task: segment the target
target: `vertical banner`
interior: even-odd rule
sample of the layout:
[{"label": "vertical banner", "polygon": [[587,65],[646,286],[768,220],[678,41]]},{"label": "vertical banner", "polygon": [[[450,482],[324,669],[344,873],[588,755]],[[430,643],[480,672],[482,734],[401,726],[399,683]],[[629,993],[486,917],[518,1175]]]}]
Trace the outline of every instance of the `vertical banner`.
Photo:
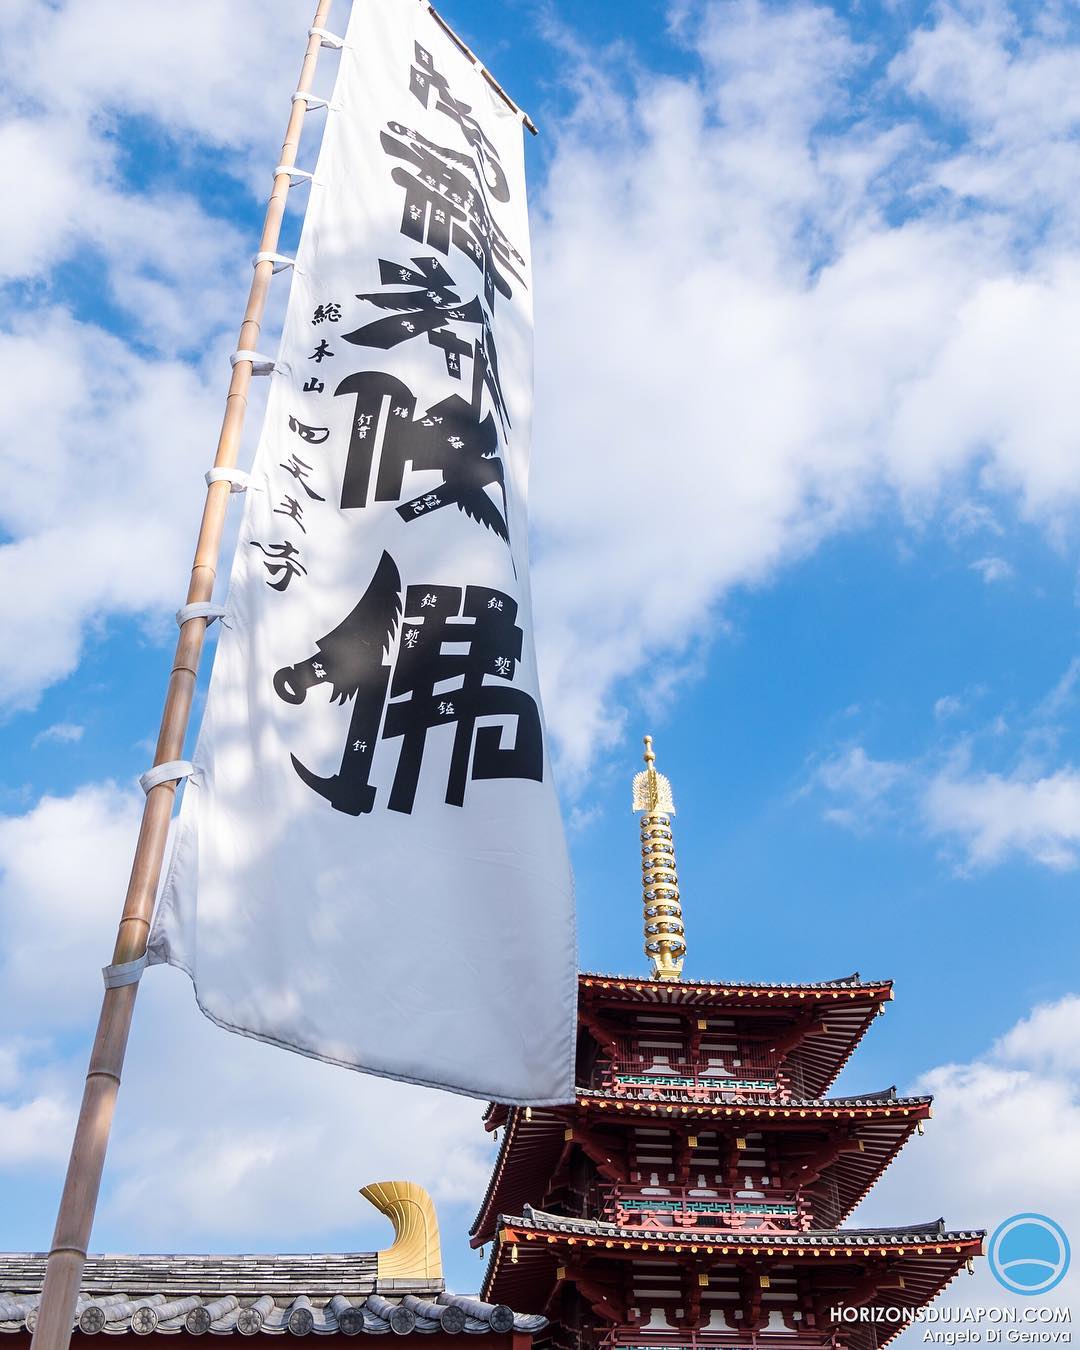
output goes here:
[{"label": "vertical banner", "polygon": [[152,962],[170,962],[190,974],[202,1012],[223,1027],[346,1067],[498,1100],[543,1104],[572,1100],[576,978],[572,883],[539,700],[528,577],[526,502],[531,410],[532,297],[521,121],[417,0],[365,0],[353,8],[295,266],[280,355],[250,482],[205,714],[150,948]]}]

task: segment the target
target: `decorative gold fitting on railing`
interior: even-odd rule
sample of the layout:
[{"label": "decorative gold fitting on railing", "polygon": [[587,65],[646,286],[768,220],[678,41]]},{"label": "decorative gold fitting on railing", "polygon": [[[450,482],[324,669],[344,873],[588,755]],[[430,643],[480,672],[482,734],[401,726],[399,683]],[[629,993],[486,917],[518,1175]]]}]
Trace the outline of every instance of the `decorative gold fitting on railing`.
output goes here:
[{"label": "decorative gold fitting on railing", "polygon": [[646,769],[636,775],[633,781],[633,811],[640,813],[645,951],[651,962],[653,978],[664,981],[680,980],[686,947],[670,818],[675,811],[670,781],[656,770],[651,736],[644,736]]}]

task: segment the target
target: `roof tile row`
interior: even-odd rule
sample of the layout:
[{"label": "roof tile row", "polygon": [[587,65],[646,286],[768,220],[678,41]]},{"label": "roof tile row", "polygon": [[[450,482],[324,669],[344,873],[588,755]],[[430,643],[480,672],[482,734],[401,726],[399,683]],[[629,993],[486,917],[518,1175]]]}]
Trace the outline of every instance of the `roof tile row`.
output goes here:
[{"label": "roof tile row", "polygon": [[[781,1234],[748,1232],[711,1234],[710,1241],[748,1246],[759,1245],[793,1247],[800,1246],[875,1246],[898,1242],[923,1243],[950,1243],[980,1240],[986,1236],[983,1230],[946,1230],[944,1220],[938,1220],[892,1228],[877,1227],[872,1229],[846,1228]],[[501,1227],[533,1229],[575,1235],[656,1240],[657,1232],[621,1226],[604,1221],[569,1218],[534,1209],[526,1204],[521,1217],[499,1215]]]},{"label": "roof tile row", "polygon": [[[547,1326],[547,1318],[513,1313],[507,1306],[444,1293],[431,1302],[409,1294],[396,1301],[373,1294],[357,1300],[338,1294],[327,1300],[300,1294],[284,1303],[267,1294],[253,1300],[231,1295],[206,1300],[196,1294],[174,1299],[161,1292],[133,1299],[123,1292],[89,1297],[80,1293],[74,1325],[84,1334],[133,1332],[139,1335],[180,1332],[254,1335],[258,1333],[305,1335],[312,1334],[405,1334],[434,1332],[474,1334],[520,1332],[532,1334]],[[40,1295],[0,1294],[0,1333],[34,1329]]]}]

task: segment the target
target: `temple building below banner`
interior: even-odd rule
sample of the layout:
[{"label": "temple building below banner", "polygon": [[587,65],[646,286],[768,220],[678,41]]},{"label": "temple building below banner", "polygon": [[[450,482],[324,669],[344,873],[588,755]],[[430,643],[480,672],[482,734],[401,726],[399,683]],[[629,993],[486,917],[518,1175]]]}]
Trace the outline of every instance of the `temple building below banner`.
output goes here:
[{"label": "temple building below banner", "polygon": [[893,1088],[852,1097],[827,1095],[834,1081],[892,995],[891,982],[846,978],[796,985],[683,979],[686,943],[672,829],[673,797],[646,738],[646,770],[635,778],[633,808],[640,814],[645,947],[652,978],[580,975],[576,1101],[558,1109],[490,1107],[486,1127],[502,1133],[500,1152],[471,1235],[475,1246],[493,1245],[481,1296],[537,1310],[552,1320],[543,1340],[557,1350],[694,1350],[710,1346],[760,1350],[797,1346],[876,1350],[901,1331],[903,1322],[844,1321],[843,1309],[914,1310],[928,1303],[982,1251],[983,1231],[948,1231],[942,1220],[876,1228],[844,1227],[848,1216],[931,1112],[930,1097],[899,1098]]}]

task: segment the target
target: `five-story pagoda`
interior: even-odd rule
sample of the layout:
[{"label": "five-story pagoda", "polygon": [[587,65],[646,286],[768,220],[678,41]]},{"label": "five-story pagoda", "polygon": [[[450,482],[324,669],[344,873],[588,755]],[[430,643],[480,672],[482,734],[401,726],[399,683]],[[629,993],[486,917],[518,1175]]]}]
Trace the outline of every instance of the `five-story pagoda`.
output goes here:
[{"label": "five-story pagoda", "polygon": [[798,985],[692,981],[681,977],[686,948],[671,826],[673,797],[646,737],[646,768],[634,781],[634,810],[641,815],[645,946],[652,978],[580,975],[576,1103],[557,1108],[490,1107],[486,1128],[504,1131],[494,1171],[471,1236],[475,1247],[494,1242],[482,1297],[544,1311],[552,1320],[550,1342],[561,1350],[701,1350],[709,1347],[774,1350],[795,1345],[875,1350],[903,1329],[902,1312],[926,1305],[982,1249],[982,1231],[946,1231],[942,1220],[891,1228],[844,1228],[841,1224],[932,1110],[930,1097],[900,1098],[892,1088],[855,1097],[828,1097],[828,1090],[872,1022],[892,997],[891,982],[848,978]]}]

